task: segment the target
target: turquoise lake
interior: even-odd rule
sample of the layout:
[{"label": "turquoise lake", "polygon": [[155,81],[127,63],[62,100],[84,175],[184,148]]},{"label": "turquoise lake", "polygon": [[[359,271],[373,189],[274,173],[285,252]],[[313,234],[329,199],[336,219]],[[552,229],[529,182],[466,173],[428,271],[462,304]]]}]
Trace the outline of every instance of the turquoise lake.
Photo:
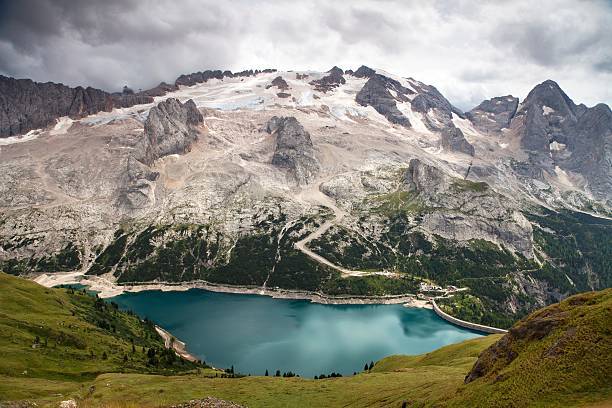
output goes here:
[{"label": "turquoise lake", "polygon": [[443,346],[479,336],[478,333],[449,324],[427,309],[406,308],[401,305],[322,305],[299,300],[275,299],[263,296],[217,293],[196,289],[183,292],[148,291],[124,294],[111,299],[125,309],[130,309],[140,316],[149,318],[186,343],[190,352],[215,367],[227,368],[233,365],[236,371],[246,374],[263,375],[267,369],[272,376],[276,370],[294,372],[305,377],[336,372],[346,375],[361,371],[366,362],[374,361],[393,354],[421,354]]}]

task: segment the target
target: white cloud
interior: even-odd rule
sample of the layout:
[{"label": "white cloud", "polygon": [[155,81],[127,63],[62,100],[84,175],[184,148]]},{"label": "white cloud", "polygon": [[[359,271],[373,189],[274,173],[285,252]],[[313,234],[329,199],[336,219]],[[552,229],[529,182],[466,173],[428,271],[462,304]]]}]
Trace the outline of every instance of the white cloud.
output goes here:
[{"label": "white cloud", "polygon": [[18,2],[0,2],[0,72],[13,76],[95,86],[114,91],[126,83],[135,88],[151,87],[162,80],[173,81],[179,74],[212,68],[238,70],[250,68],[307,69],[327,70],[333,65],[354,69],[363,64],[433,84],[455,104],[465,110],[487,97],[510,94],[522,97],[536,84],[550,78],[558,82],[575,101],[590,104],[612,101],[612,10],[609,2],[564,0],[488,2],[446,0],[430,2],[385,0],[344,2],[271,0],[201,1],[191,0],[171,3],[159,1],[25,0]]}]

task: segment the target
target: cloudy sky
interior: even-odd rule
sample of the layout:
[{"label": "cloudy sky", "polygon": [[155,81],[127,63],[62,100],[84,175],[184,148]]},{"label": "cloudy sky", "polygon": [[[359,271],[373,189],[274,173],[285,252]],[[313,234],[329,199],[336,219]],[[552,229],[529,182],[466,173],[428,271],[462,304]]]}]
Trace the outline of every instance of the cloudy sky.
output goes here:
[{"label": "cloudy sky", "polygon": [[89,85],[113,91],[127,84],[137,89],[151,87],[163,80],[171,83],[179,74],[213,68],[237,70],[259,68],[328,70],[333,65],[354,69],[363,64],[435,85],[457,106],[467,110],[487,97],[510,94],[522,97],[536,84],[551,77],[576,101],[592,105],[599,102],[612,103],[612,1],[547,0],[479,1],[454,0],[422,1],[380,0],[376,1],[218,0],[159,1],[155,0],[0,0],[0,74],[77,85]]}]

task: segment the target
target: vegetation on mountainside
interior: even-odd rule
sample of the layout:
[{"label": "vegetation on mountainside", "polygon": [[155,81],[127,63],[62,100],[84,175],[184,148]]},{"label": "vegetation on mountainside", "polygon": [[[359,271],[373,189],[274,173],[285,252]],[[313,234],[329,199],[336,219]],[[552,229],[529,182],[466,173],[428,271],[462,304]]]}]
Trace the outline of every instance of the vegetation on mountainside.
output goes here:
[{"label": "vegetation on mountainside", "polygon": [[277,287],[287,289],[318,291],[332,295],[384,295],[414,292],[418,283],[413,279],[389,279],[378,276],[368,276],[343,279],[339,272],[313,260],[294,247],[295,243],[307,236],[310,231],[317,227],[329,216],[323,211],[315,217],[303,217],[289,224],[284,214],[276,215],[271,214],[256,223],[257,227],[250,235],[244,235],[231,244],[222,244],[222,237],[209,226],[192,224],[182,224],[150,226],[141,231],[128,233],[122,230],[117,231],[112,242],[97,257],[87,274],[96,274],[114,272],[120,283],[143,282],[154,280],[173,282],[199,279],[222,284],[253,286],[262,286],[265,282],[268,288]]},{"label": "vegetation on mountainside", "polygon": [[[442,286],[449,285],[468,287],[471,291],[438,302],[445,311],[458,318],[487,325],[506,328],[534,308],[537,303],[528,296],[513,290],[515,274],[522,273],[548,285],[549,297],[544,301],[551,303],[560,296],[566,296],[581,291],[612,286],[612,221],[593,217],[587,214],[565,211],[558,212],[542,209],[539,214],[526,214],[534,224],[534,237],[541,264],[509,251],[505,248],[484,240],[472,240],[466,245],[436,236],[431,243],[411,222],[412,216],[404,211],[389,212],[389,217],[385,222],[384,232],[378,241],[367,240],[355,231],[340,227],[331,228],[326,234],[311,243],[311,249],[333,262],[350,269],[385,269],[432,281]],[[476,182],[457,184],[456,188],[479,189]],[[517,310],[512,312],[503,306],[509,302],[515,303]]]},{"label": "vegetation on mountainside", "polygon": [[178,358],[174,352],[164,348],[164,343],[149,321],[144,322],[132,314],[119,311],[116,304],[105,302],[83,291],[71,289],[48,289],[32,282],[0,273],[0,347],[3,356],[0,363],[0,394],[3,399],[18,399],[50,395],[45,389],[63,388],[72,383],[79,384],[90,381],[102,372],[129,372],[173,374],[192,371],[201,366]]},{"label": "vegetation on mountainside", "polygon": [[[80,254],[78,250],[72,243],[68,243],[65,247],[53,254],[37,258],[15,259],[0,260],[0,270],[10,274],[17,275],[32,272],[56,272],[77,270],[81,267]],[[15,243],[11,242],[1,243],[0,246],[3,250],[9,250],[18,248],[23,245],[28,245],[28,238],[17,239]]]},{"label": "vegetation on mountainside", "polygon": [[544,280],[554,287],[564,289],[569,293],[608,287],[612,286],[612,220],[595,217],[584,213],[565,211],[555,212],[542,208],[540,213],[527,215],[534,224],[534,238],[536,245],[548,267],[533,274],[536,278]]}]

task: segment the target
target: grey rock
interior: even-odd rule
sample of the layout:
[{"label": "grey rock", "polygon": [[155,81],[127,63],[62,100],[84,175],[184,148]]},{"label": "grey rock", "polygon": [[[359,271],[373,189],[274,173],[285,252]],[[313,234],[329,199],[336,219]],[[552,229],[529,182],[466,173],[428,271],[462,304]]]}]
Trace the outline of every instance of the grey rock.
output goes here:
[{"label": "grey rock", "polygon": [[433,165],[428,164],[419,159],[412,159],[404,176],[404,185],[406,190],[412,193],[426,210],[421,221],[421,227],[449,239],[460,241],[468,241],[474,239],[483,239],[501,244],[528,257],[533,256],[532,231],[531,224],[520,212],[516,203],[491,189],[486,183],[478,183],[452,177]]},{"label": "grey rock", "polygon": [[360,78],[369,78],[375,75],[376,74],[375,70],[372,69],[364,65],[361,66],[361,67],[357,69],[358,70],[354,72],[353,76]]},{"label": "grey rock", "polygon": [[416,89],[418,94],[412,101],[412,109],[422,114],[424,119],[424,123],[429,130],[436,132],[440,132],[441,138],[441,146],[447,150],[461,152],[473,156],[475,153],[475,149],[465,138],[461,130],[456,127],[452,120],[453,113],[460,117],[464,116],[462,112],[456,108],[433,86],[420,83],[414,83],[413,85]]},{"label": "grey rock", "polygon": [[199,138],[196,126],[203,122],[203,118],[192,99],[183,104],[173,97],[160,103],[151,109],[144,125],[144,136],[135,153],[135,158],[147,165],[151,165],[158,158],[172,154],[181,154],[190,150],[191,144]]},{"label": "grey rock", "polygon": [[475,152],[474,148],[465,138],[461,130],[454,126],[450,126],[445,128],[441,132],[441,145],[444,149],[452,151],[461,152],[469,155],[474,156]]},{"label": "grey rock", "polygon": [[0,75],[0,137],[5,137],[27,133],[31,129],[43,128],[54,123],[56,119],[65,116],[75,119],[103,111],[110,111],[114,108],[123,108],[153,102],[153,97],[145,93],[108,93],[102,90],[90,87],[84,88],[80,86],[72,88],[65,85],[51,82],[40,83],[27,79],[16,79]]},{"label": "grey rock", "polygon": [[347,82],[343,76],[344,73],[342,69],[335,66],[330,70],[329,69],[328,74],[320,79],[311,81],[310,84],[314,86],[317,91],[326,92],[331,90]]},{"label": "grey rock", "polygon": [[[516,129],[521,139],[521,145],[530,155],[530,164],[552,174],[555,166],[580,174],[588,181],[588,188],[595,197],[601,200],[612,200],[612,113],[608,105],[600,104],[588,109],[585,105],[576,105],[561,89],[554,81],[548,80],[535,87],[521,104],[510,126]],[[561,149],[550,149],[554,141]]]},{"label": "grey rock", "polygon": [[272,160],[272,164],[288,171],[288,175],[299,185],[306,184],[314,178],[320,170],[320,164],[316,158],[314,149],[310,135],[297,120],[295,117],[280,117],[273,116],[266,125],[266,132],[276,135],[276,145]]},{"label": "grey rock", "polygon": [[277,76],[279,77],[274,78],[270,84],[265,88],[276,87],[281,90],[285,90],[289,89],[289,85],[281,76]]},{"label": "grey rock", "polygon": [[476,107],[466,113],[466,117],[473,123],[475,128],[484,133],[498,133],[504,128],[508,128],[512,119],[517,111],[519,99],[510,95],[487,99],[481,103]]},{"label": "grey rock", "polygon": [[147,208],[155,204],[155,182],[159,176],[159,173],[152,171],[149,167],[138,161],[132,155],[127,158],[126,171],[124,175],[123,186],[120,190],[118,201],[118,206],[129,211]]},{"label": "grey rock", "polygon": [[196,72],[189,74],[181,74],[175,81],[175,86],[192,86],[200,83],[204,83],[211,79],[217,79],[221,80],[225,78],[246,77],[257,75],[261,73],[269,73],[276,72],[276,69],[272,69],[254,70],[251,69],[233,73],[227,70],[223,71],[219,70],[208,70]]},{"label": "grey rock", "polygon": [[375,110],[386,118],[389,122],[409,128],[411,127],[409,119],[401,113],[397,107],[397,99],[391,94],[390,89],[393,89],[399,99],[404,101],[408,100],[405,95],[413,92],[403,86],[393,79],[375,73],[364,85],[356,96],[356,102],[363,106],[372,106]]}]

